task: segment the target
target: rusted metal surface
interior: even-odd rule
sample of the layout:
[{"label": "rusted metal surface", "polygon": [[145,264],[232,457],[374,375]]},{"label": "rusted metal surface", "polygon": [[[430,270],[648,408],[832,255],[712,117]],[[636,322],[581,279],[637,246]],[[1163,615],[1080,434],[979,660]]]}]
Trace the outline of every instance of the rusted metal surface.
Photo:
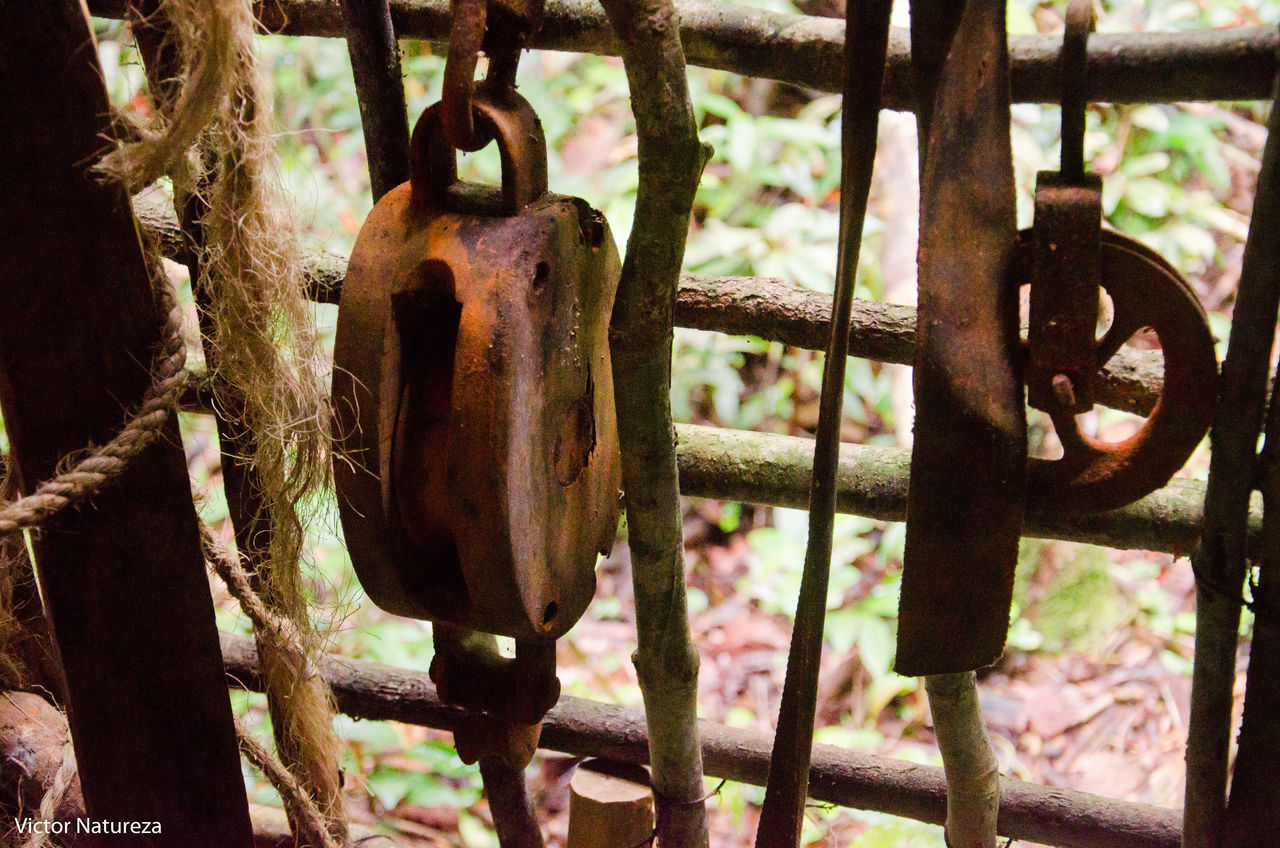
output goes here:
[{"label": "rusted metal surface", "polygon": [[620,266],[604,219],[581,201],[545,193],[545,160],[536,155],[542,137],[532,110],[498,105],[479,94],[476,110],[498,140],[505,164],[501,198],[494,190],[454,182],[453,152],[442,135],[436,106],[423,115],[414,137],[414,180],[391,191],[370,214],[352,257],[339,314],[334,401],[341,460],[335,465],[343,519],[356,570],[374,601],[390,611],[520,638],[558,637],[579,617],[593,594],[595,554],[612,546],[618,514],[618,450],[606,327]]},{"label": "rusted metal surface", "polygon": [[1086,126],[1086,111],[1089,89],[1088,42],[1097,22],[1092,0],[1072,0],[1067,10],[1059,70],[1061,81],[1061,171],[1063,179],[1076,184],[1085,178],[1084,137]]},{"label": "rusted metal surface", "polygon": [[[1062,171],[1038,175],[1034,226],[998,250],[1012,216],[1007,101],[996,103],[995,91],[1008,91],[988,78],[1000,68],[972,70],[968,86],[949,86],[959,46],[953,47],[940,82],[925,173],[920,262],[921,286],[916,367],[916,434],[908,499],[908,529],[896,669],[905,674],[934,674],[976,669],[997,659],[1003,648],[1023,513],[1081,515],[1121,508],[1162,487],[1186,461],[1208,428],[1216,387],[1216,358],[1203,310],[1190,287],[1166,261],[1140,243],[1101,228],[1101,180],[1084,172],[1082,147],[1087,85],[1087,40],[1093,24],[1091,5],[1084,0],[1072,4],[1062,62],[1064,131]],[[1106,443],[1082,433],[1075,416],[1091,410],[1107,364],[1126,342],[1145,329],[1153,330],[1163,346],[1164,376],[1159,398],[1138,433],[1120,443]],[[1030,404],[1049,413],[1064,451],[1058,460],[1031,459],[1020,472],[1026,437],[1020,395],[1024,377]],[[1018,287],[1030,284],[1030,325],[1026,345],[1016,342]],[[947,192],[991,190],[994,185],[1004,190],[985,207],[948,197]],[[1105,333],[1097,337],[1100,288],[1110,296],[1115,313]]]},{"label": "rusted metal surface", "polygon": [[477,135],[473,113],[474,78],[483,41],[487,16],[487,0],[450,0],[451,20],[449,45],[444,73],[441,104],[441,117],[446,135],[453,147],[466,151],[475,151],[486,145],[489,139]]},{"label": "rusted metal surface", "polygon": [[[1095,23],[1092,0],[1073,0],[1068,9],[1062,59],[1062,139],[1060,172],[1038,174],[1033,231],[1021,234],[1012,279],[1018,283],[1030,280],[1030,320],[1026,377],[1029,403],[1049,414],[1063,447],[1063,457],[1055,462],[1032,461],[1029,506],[1070,515],[1103,511],[1128,504],[1161,487],[1185,463],[1209,426],[1216,386],[1216,357],[1203,310],[1189,285],[1164,259],[1134,240],[1102,230],[1102,179],[1085,171],[1083,150],[1088,88],[1087,44]],[[1154,329],[1166,352],[1162,392],[1145,425],[1132,437],[1118,444],[1104,444],[1081,433],[1074,416],[1092,410],[1100,370],[1123,345],[1142,329]],[[1096,339],[1100,286],[1111,296],[1114,315],[1105,335]]]},{"label": "rusted metal surface", "polygon": [[1029,405],[1047,412],[1057,420],[1092,410],[1098,376],[1095,336],[1099,308],[1101,216],[1101,180],[1096,177],[1068,181],[1060,173],[1039,173],[1035,195],[1034,229],[1030,241],[1033,252],[1026,379]]},{"label": "rusted metal surface", "polygon": [[917,348],[914,376],[916,411],[906,543],[895,670],[908,676],[971,670],[992,662],[1001,654],[1007,629],[1014,568],[1023,515],[1026,469],[1026,433],[1018,350],[1016,294],[1006,284],[1011,249],[1016,233],[1010,137],[1008,58],[1002,3],[967,3],[938,84],[923,176]]},{"label": "rusted metal surface", "polygon": [[[1072,414],[1060,408],[1051,414],[1065,454],[1060,460],[1030,460],[1027,508],[1040,513],[1071,515],[1102,512],[1124,506],[1165,485],[1185,463],[1208,430],[1216,394],[1217,368],[1213,340],[1201,306],[1192,288],[1163,258],[1138,242],[1111,231],[1101,231],[1099,261],[1100,282],[1114,305],[1114,316],[1107,332],[1090,347],[1094,372],[1137,332],[1150,327],[1161,341],[1164,357],[1164,379],[1161,395],[1139,432],[1119,443],[1105,443],[1082,433]],[[1033,231],[1021,233],[1012,275],[1014,283],[1031,278]]]},{"label": "rusted metal surface", "polygon": [[435,653],[430,670],[430,676],[444,702],[466,709],[454,731],[456,749],[464,764],[495,757],[513,768],[521,769],[530,761],[539,741],[542,718],[559,698],[560,686],[555,671],[555,640],[518,640],[514,657],[502,657],[493,635],[437,623],[433,627]]},{"label": "rusted metal surface", "polygon": [[[547,193],[545,144],[536,114],[515,92],[486,83],[472,95],[478,133],[497,140],[503,163],[502,189],[460,184],[440,104],[423,113],[411,142],[411,180],[379,200],[360,234],[343,289],[335,353],[334,403],[340,460],[334,465],[341,515],[354,566],[370,598],[391,612],[435,620],[436,655],[431,672],[445,699],[470,711],[456,733],[457,752],[467,762],[496,756],[513,769],[525,766],[537,745],[540,718],[558,698],[553,641],[577,620],[594,594],[596,556],[612,547],[619,514],[620,464],[607,328],[621,266],[606,221],[583,201]],[[494,633],[517,638],[515,658],[499,656]]]},{"label": "rusted metal surface", "polygon": [[[216,627],[177,422],[171,417],[160,438],[85,507],[63,511],[32,539],[41,593],[66,674],[68,715],[88,813],[94,820],[160,822],[159,833],[100,836],[102,846],[250,846],[253,840],[225,680],[220,670]],[[26,491],[53,474],[66,456],[111,439],[151,380],[146,369],[161,326],[146,262],[124,188],[89,171],[104,148],[110,109],[88,23],[77,0],[51,0],[34,5],[0,3],[0,149],[0,182],[7,201],[0,210],[0,398],[18,479]]]},{"label": "rusted metal surface", "polygon": [[487,80],[495,90],[513,90],[519,54],[540,24],[545,0],[450,0],[450,33],[442,93],[441,105],[445,134],[454,148],[466,151],[478,150],[488,144],[490,137],[477,130],[473,106],[476,89],[474,77],[481,48],[490,59]]},{"label": "rusted metal surface", "polygon": [[1026,373],[1029,404],[1058,417],[1092,410],[1097,369],[1092,357],[1099,304],[1099,250],[1102,215],[1101,178],[1085,173],[1083,149],[1087,102],[1087,42],[1095,23],[1091,0],[1073,0],[1068,9],[1060,72],[1063,78],[1060,171],[1038,173],[1035,196],[1034,264],[1030,300],[1029,355]]}]

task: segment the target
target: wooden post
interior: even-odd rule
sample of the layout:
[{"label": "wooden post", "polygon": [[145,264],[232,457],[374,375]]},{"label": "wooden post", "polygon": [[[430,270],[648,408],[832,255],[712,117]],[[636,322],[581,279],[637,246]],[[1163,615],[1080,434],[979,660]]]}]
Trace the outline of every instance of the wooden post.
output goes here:
[{"label": "wooden post", "polygon": [[[66,671],[69,718],[89,820],[126,831],[98,837],[103,846],[251,846],[249,817],[195,515],[176,420],[170,420],[159,441],[135,459],[124,474],[81,508],[64,511],[33,536],[39,584]],[[0,181],[5,200],[0,206],[0,399],[19,481],[25,492],[53,474],[63,456],[109,441],[150,383],[148,369],[161,327],[138,235],[124,188],[98,180],[89,170],[105,147],[110,112],[87,18],[78,0],[48,0],[35,4],[0,0]],[[130,825],[154,822],[145,834]]]},{"label": "wooden post", "polygon": [[[653,792],[649,786],[623,777],[592,770],[590,760],[579,767],[570,782],[570,814],[567,848],[629,848],[646,845],[653,834],[654,818]],[[632,765],[641,775],[645,774],[643,769]]]}]

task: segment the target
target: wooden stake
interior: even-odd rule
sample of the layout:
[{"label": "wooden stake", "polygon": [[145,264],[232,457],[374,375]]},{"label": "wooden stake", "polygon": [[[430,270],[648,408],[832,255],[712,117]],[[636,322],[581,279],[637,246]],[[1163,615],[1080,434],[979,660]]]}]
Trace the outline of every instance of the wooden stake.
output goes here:
[{"label": "wooden stake", "polygon": [[[623,777],[592,770],[590,760],[580,765],[570,782],[570,814],[567,848],[627,848],[644,845],[653,832],[654,815],[652,790],[646,785]],[[643,776],[643,770],[632,765]]]}]

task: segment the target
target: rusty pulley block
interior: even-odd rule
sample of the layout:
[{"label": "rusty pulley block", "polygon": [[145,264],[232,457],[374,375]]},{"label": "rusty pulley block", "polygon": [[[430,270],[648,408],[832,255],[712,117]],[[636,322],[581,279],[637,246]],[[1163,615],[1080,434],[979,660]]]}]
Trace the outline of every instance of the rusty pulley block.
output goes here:
[{"label": "rusty pulley block", "polygon": [[[1209,427],[1215,392],[1216,358],[1204,311],[1189,284],[1163,258],[1135,240],[1101,227],[1102,180],[1084,169],[1087,40],[1093,25],[1093,5],[1079,2],[1070,6],[1063,49],[1062,146],[1060,171],[1039,173],[1036,186],[1034,228],[1020,234],[1013,256],[1011,281],[1030,284],[1030,319],[1025,378],[1030,405],[1049,414],[1064,451],[1061,460],[1032,460],[1028,483],[1028,507],[1068,514],[1099,513],[1131,503],[1161,486],[1185,463]],[[1092,410],[1095,383],[1103,366],[1136,332],[1154,330],[1164,353],[1164,383],[1159,402],[1138,434],[1113,445],[1082,434],[1074,416]],[[1100,289],[1110,296],[1113,309],[1110,325],[1100,337],[1096,332]]]},{"label": "rusty pulley block", "polygon": [[[339,453],[335,474],[343,526],[355,570],[370,597],[388,612],[435,621],[436,656],[431,671],[443,699],[470,711],[455,735],[464,761],[494,754],[522,767],[536,746],[539,720],[558,697],[553,644],[582,614],[594,593],[596,556],[612,548],[619,515],[620,462],[608,344],[608,324],[621,268],[608,223],[583,200],[548,193],[544,134],[533,110],[510,86],[485,82],[468,96],[476,136],[497,142],[503,169],[501,189],[458,182],[444,103],[428,108],[414,128],[411,146],[412,178],[380,199],[361,230],[344,284],[337,332],[333,397]],[[515,657],[502,656],[492,633],[516,639]]]},{"label": "rusty pulley block", "polygon": [[[1101,179],[1084,171],[1083,146],[1086,90],[1086,42],[1092,27],[1092,6],[1085,0],[1071,5],[1063,58],[1063,161],[1061,171],[1038,175],[1034,228],[1013,235],[1013,183],[1008,134],[1008,70],[1003,18],[971,1],[958,21],[938,82],[922,179],[919,339],[915,375],[917,409],[896,667],[902,674],[925,675],[973,670],[999,659],[1007,631],[1018,542],[1024,509],[1082,515],[1121,507],[1159,488],[1184,464],[1209,427],[1218,367],[1204,312],[1190,287],[1166,261],[1140,243],[1101,227]],[[1162,345],[1165,372],[1161,397],[1139,432],[1121,443],[1104,443],[1083,433],[1075,416],[1091,411],[1097,375],[1120,347],[1142,330],[1152,329]],[[1025,401],[1049,414],[1064,451],[1059,460],[1026,459]],[[1018,335],[1019,286],[1030,285],[1030,324],[1026,341]],[[1099,291],[1107,292],[1115,309],[1109,328],[1098,334]]]}]

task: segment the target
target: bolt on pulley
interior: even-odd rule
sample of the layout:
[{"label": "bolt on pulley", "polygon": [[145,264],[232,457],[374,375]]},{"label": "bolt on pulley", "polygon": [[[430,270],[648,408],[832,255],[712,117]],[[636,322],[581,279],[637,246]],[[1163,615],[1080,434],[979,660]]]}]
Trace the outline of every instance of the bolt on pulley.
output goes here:
[{"label": "bolt on pulley", "polygon": [[[539,119],[514,88],[516,59],[540,9],[514,3],[457,0],[444,99],[424,112],[411,135],[411,179],[379,199],[360,232],[344,285],[337,328],[333,397],[338,457],[334,469],[342,522],[355,570],[371,599],[389,612],[433,620],[436,654],[430,671],[443,700],[468,709],[454,737],[465,762],[492,755],[523,767],[536,747],[539,722],[558,696],[553,642],[581,616],[594,592],[596,559],[613,545],[619,514],[620,463],[607,326],[620,273],[617,251],[605,218],[582,200],[548,192],[545,142]],[[500,188],[459,182],[454,151],[478,149],[493,140],[503,162]],[[471,81],[482,44],[490,53],[490,76],[478,85]],[[515,657],[502,656],[493,634],[515,638]]]}]

